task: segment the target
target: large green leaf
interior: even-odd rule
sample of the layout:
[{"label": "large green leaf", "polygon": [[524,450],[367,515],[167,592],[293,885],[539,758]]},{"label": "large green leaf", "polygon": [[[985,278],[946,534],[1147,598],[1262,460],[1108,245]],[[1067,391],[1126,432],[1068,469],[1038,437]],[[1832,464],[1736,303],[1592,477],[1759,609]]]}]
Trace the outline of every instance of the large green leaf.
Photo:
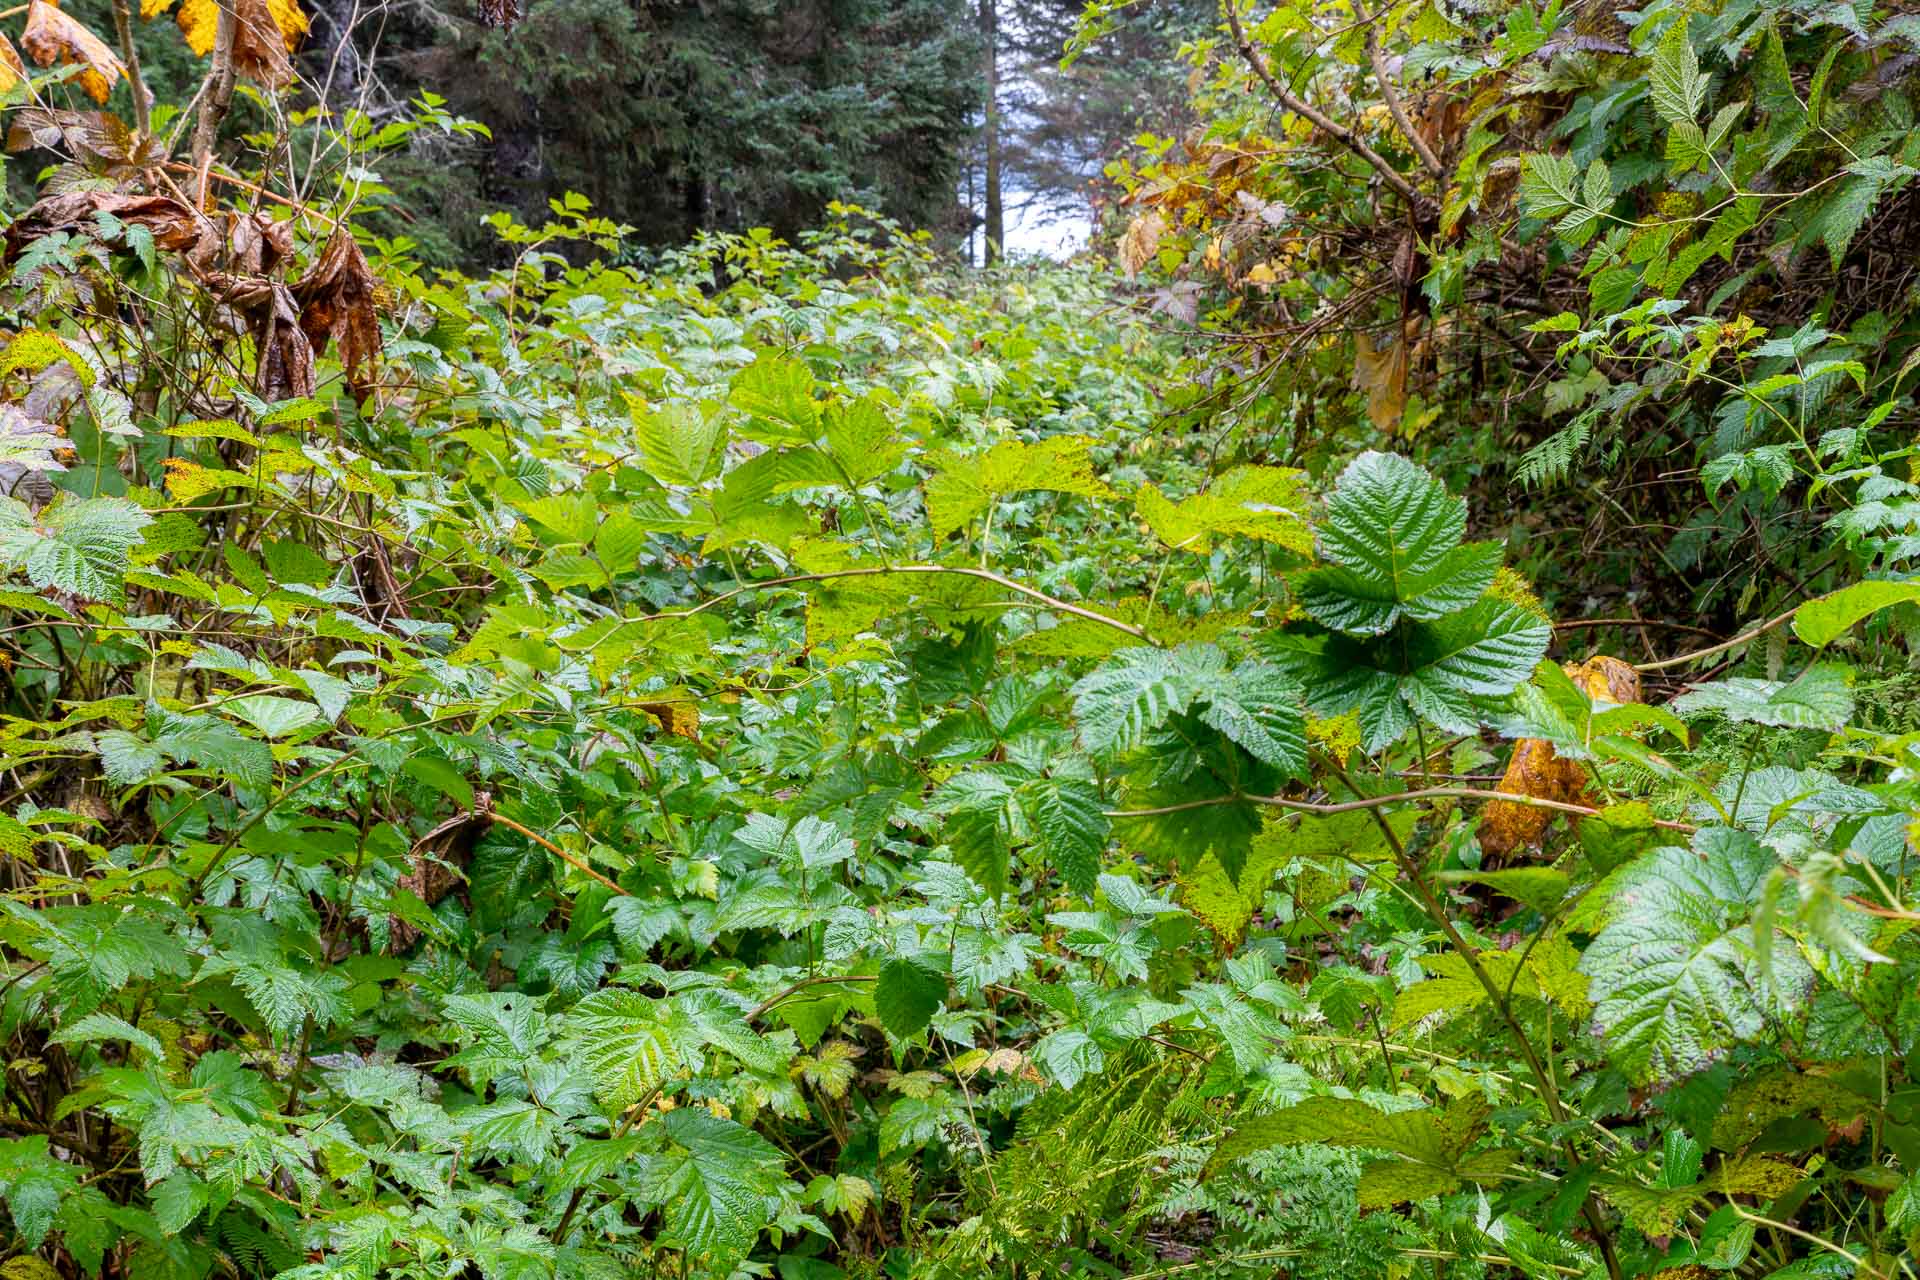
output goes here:
[{"label": "large green leaf", "polygon": [[1095,754],[1116,754],[1139,746],[1149,731],[1198,704],[1199,719],[1259,760],[1292,776],[1304,776],[1306,764],[1305,718],[1298,685],[1291,673],[1272,663],[1247,663],[1229,670],[1222,652],[1213,645],[1189,645],[1172,651],[1144,648],[1125,649],[1074,685],[1075,713],[1083,743]]},{"label": "large green leaf", "polygon": [[1349,634],[1372,635],[1388,631],[1402,616],[1432,620],[1465,607],[1485,593],[1500,566],[1501,552],[1496,543],[1461,545],[1465,527],[1465,502],[1448,494],[1442,482],[1398,454],[1364,453],[1343,472],[1328,502],[1326,519],[1319,529],[1321,552],[1330,565],[1301,575],[1295,580],[1303,605],[1318,622]]},{"label": "large green leaf", "polygon": [[1734,721],[1769,726],[1837,730],[1844,728],[1853,711],[1852,670],[1836,663],[1814,664],[1793,680],[1781,681],[1736,677],[1700,685],[1674,699],[1673,708],[1684,715],[1713,710]]},{"label": "large green leaf", "polygon": [[[1777,860],[1748,833],[1727,828],[1706,828],[1695,837],[1692,848],[1659,847],[1611,878],[1612,896],[1608,921],[1586,950],[1580,968],[1590,976],[1595,1023],[1608,1058],[1638,1082],[1671,1080],[1700,1070],[1736,1044],[1759,1034],[1769,1013],[1803,997],[1812,975],[1788,941],[1756,932],[1755,912]],[[1766,978],[1762,947],[1771,955],[1771,981]]]},{"label": "large green leaf", "polygon": [[874,999],[875,1009],[888,1032],[900,1039],[908,1039],[924,1031],[944,1003],[947,993],[947,976],[940,962],[944,957],[915,955],[891,959],[882,966],[875,984]]},{"label": "large green leaf", "polygon": [[662,1207],[669,1235],[712,1274],[726,1275],[774,1218],[773,1198],[783,1181],[783,1158],[777,1149],[750,1129],[698,1107],[682,1107],[666,1113],[658,1121],[676,1149],[647,1162],[643,1191],[652,1202]]},{"label": "large green leaf", "polygon": [[1040,779],[1023,785],[1017,794],[1049,862],[1056,866],[1069,887],[1083,896],[1092,896],[1110,828],[1101,794],[1091,783],[1070,779]]},{"label": "large green leaf", "polygon": [[1795,611],[1792,626],[1801,641],[1816,649],[1825,647],[1867,617],[1898,604],[1920,601],[1920,582],[1868,581],[1805,602]]}]

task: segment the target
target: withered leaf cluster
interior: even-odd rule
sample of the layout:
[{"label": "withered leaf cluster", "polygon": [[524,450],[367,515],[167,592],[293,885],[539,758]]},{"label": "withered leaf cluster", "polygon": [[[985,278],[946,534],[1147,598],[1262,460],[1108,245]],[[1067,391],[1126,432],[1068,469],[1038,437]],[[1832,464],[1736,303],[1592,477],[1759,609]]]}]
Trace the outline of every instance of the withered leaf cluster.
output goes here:
[{"label": "withered leaf cluster", "polygon": [[[158,249],[177,255],[185,272],[234,315],[255,341],[257,357],[254,391],[271,401],[312,395],[316,386],[315,359],[336,341],[350,387],[361,404],[371,395],[381,346],[374,277],[351,233],[338,227],[306,273],[291,284],[282,277],[294,259],[292,224],[258,212],[202,213],[170,196],[81,189],[47,196],[18,217],[6,231],[6,261],[12,264],[31,243],[56,232],[101,234],[103,213],[124,225],[145,227]],[[101,127],[66,113],[18,126],[105,139]]]},{"label": "withered leaf cluster", "polygon": [[484,25],[501,29],[511,29],[523,19],[525,12],[522,0],[478,0],[479,18]]}]

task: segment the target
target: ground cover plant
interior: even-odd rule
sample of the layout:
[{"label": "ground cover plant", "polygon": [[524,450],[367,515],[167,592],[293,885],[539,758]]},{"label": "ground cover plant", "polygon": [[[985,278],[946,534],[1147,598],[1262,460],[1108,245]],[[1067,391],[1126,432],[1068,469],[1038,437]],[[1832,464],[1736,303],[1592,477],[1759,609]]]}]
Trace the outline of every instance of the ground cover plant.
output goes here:
[{"label": "ground cover plant", "polygon": [[[1915,509],[1904,375],[1820,337],[1631,295],[1526,321],[1555,367],[1692,370],[1633,391],[1573,449],[1658,401],[1681,423],[1703,381],[1754,413],[1686,466],[1700,513],[1792,511],[1806,560],[1744,562],[1733,615],[1614,618],[1614,570],[1512,538],[1472,410],[1412,433],[1342,384],[1282,434],[1258,317],[1195,213],[1126,231],[1118,262],[962,269],[912,231],[845,203],[807,235],[704,235],[638,270],[613,212],[558,198],[540,225],[490,218],[505,268],[480,278],[440,272],[356,221],[411,140],[472,129],[425,96],[402,117],[302,116],[283,60],[304,16],[282,3],[187,7],[178,23],[212,60],[200,103],[148,104],[128,50],[174,33],[122,7],[122,51],[36,0],[8,89],[17,145],[59,157],[7,228],[7,332],[0,336],[0,1037],[0,1187],[8,1280],[888,1276],[1899,1277],[1914,1273],[1920,1092],[1906,1065],[1920,1027],[1912,843],[1920,806],[1920,731],[1910,708]],[[1639,75],[1703,116],[1711,62],[1823,38],[1833,15],[1749,3],[1727,20],[1773,31],[1693,45],[1689,15],[1589,77]],[[1530,159],[1525,219],[1474,232],[1579,250],[1604,184]],[[1299,98],[1273,175],[1393,184]],[[1232,10],[1217,74],[1266,76],[1286,32]],[[1514,8],[1501,29],[1553,33],[1557,19]],[[125,93],[133,121],[74,98]]]}]

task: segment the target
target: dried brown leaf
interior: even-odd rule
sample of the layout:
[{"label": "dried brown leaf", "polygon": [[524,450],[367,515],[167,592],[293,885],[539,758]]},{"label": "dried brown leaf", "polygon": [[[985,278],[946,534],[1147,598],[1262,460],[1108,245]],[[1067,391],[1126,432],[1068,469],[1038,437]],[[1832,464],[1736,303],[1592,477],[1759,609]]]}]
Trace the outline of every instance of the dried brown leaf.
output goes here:
[{"label": "dried brown leaf", "polygon": [[1355,334],[1354,386],[1366,394],[1368,416],[1376,427],[1389,430],[1398,425],[1404,413],[1407,396],[1408,349],[1404,333],[1397,333],[1385,348],[1376,348],[1368,334],[1363,331]]},{"label": "dried brown leaf", "polygon": [[108,45],[91,31],[59,8],[55,0],[31,0],[21,43],[26,53],[44,68],[59,63],[83,67],[77,83],[97,102],[106,103],[113,86],[125,73],[125,66]]},{"label": "dried brown leaf", "polygon": [[503,29],[510,29],[524,18],[524,7],[521,0],[478,0],[479,19],[486,26]]},{"label": "dried brown leaf", "polygon": [[13,261],[30,243],[55,232],[84,230],[97,235],[96,215],[104,212],[123,223],[144,226],[151,234],[157,247],[171,252],[190,248],[198,241],[205,220],[188,207],[169,197],[150,195],[141,196],[99,191],[78,191],[47,197],[31,207],[7,228],[7,262]]},{"label": "dried brown leaf", "polygon": [[1137,275],[1152,259],[1167,228],[1166,217],[1157,209],[1135,217],[1121,238],[1117,250],[1120,263],[1129,276]]},{"label": "dried brown leaf", "polygon": [[[270,88],[283,87],[293,79],[290,55],[297,50],[310,24],[296,0],[228,0],[235,18],[233,60],[236,73]],[[204,57],[214,48],[221,0],[183,0],[176,19],[190,50]],[[148,4],[143,0],[143,13],[164,11],[166,4]]]},{"label": "dried brown leaf", "polygon": [[348,383],[362,401],[370,394],[381,345],[375,298],[377,286],[366,259],[351,234],[343,229],[337,230],[312,268],[293,288],[301,305],[300,324],[315,352],[324,355],[331,339],[339,341],[339,357],[347,372]]},{"label": "dried brown leaf", "polygon": [[315,385],[313,348],[299,324],[299,314],[292,291],[283,283],[256,277],[223,277],[208,281],[221,301],[237,310],[248,322],[256,344],[257,360],[254,393],[271,402],[313,395]]}]

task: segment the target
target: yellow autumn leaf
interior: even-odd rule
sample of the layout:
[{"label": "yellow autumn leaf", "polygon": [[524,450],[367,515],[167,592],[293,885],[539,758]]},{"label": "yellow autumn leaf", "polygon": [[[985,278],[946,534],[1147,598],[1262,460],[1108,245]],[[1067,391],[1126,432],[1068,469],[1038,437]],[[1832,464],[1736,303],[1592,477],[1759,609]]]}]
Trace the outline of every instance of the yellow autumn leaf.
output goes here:
[{"label": "yellow autumn leaf", "polygon": [[[291,79],[292,69],[288,55],[297,50],[310,22],[296,0],[231,0],[235,20],[234,61],[236,72],[268,87],[278,87]],[[176,19],[188,46],[197,56],[207,56],[215,46],[221,0],[182,0]],[[143,0],[143,12],[163,12],[173,0]]]}]

